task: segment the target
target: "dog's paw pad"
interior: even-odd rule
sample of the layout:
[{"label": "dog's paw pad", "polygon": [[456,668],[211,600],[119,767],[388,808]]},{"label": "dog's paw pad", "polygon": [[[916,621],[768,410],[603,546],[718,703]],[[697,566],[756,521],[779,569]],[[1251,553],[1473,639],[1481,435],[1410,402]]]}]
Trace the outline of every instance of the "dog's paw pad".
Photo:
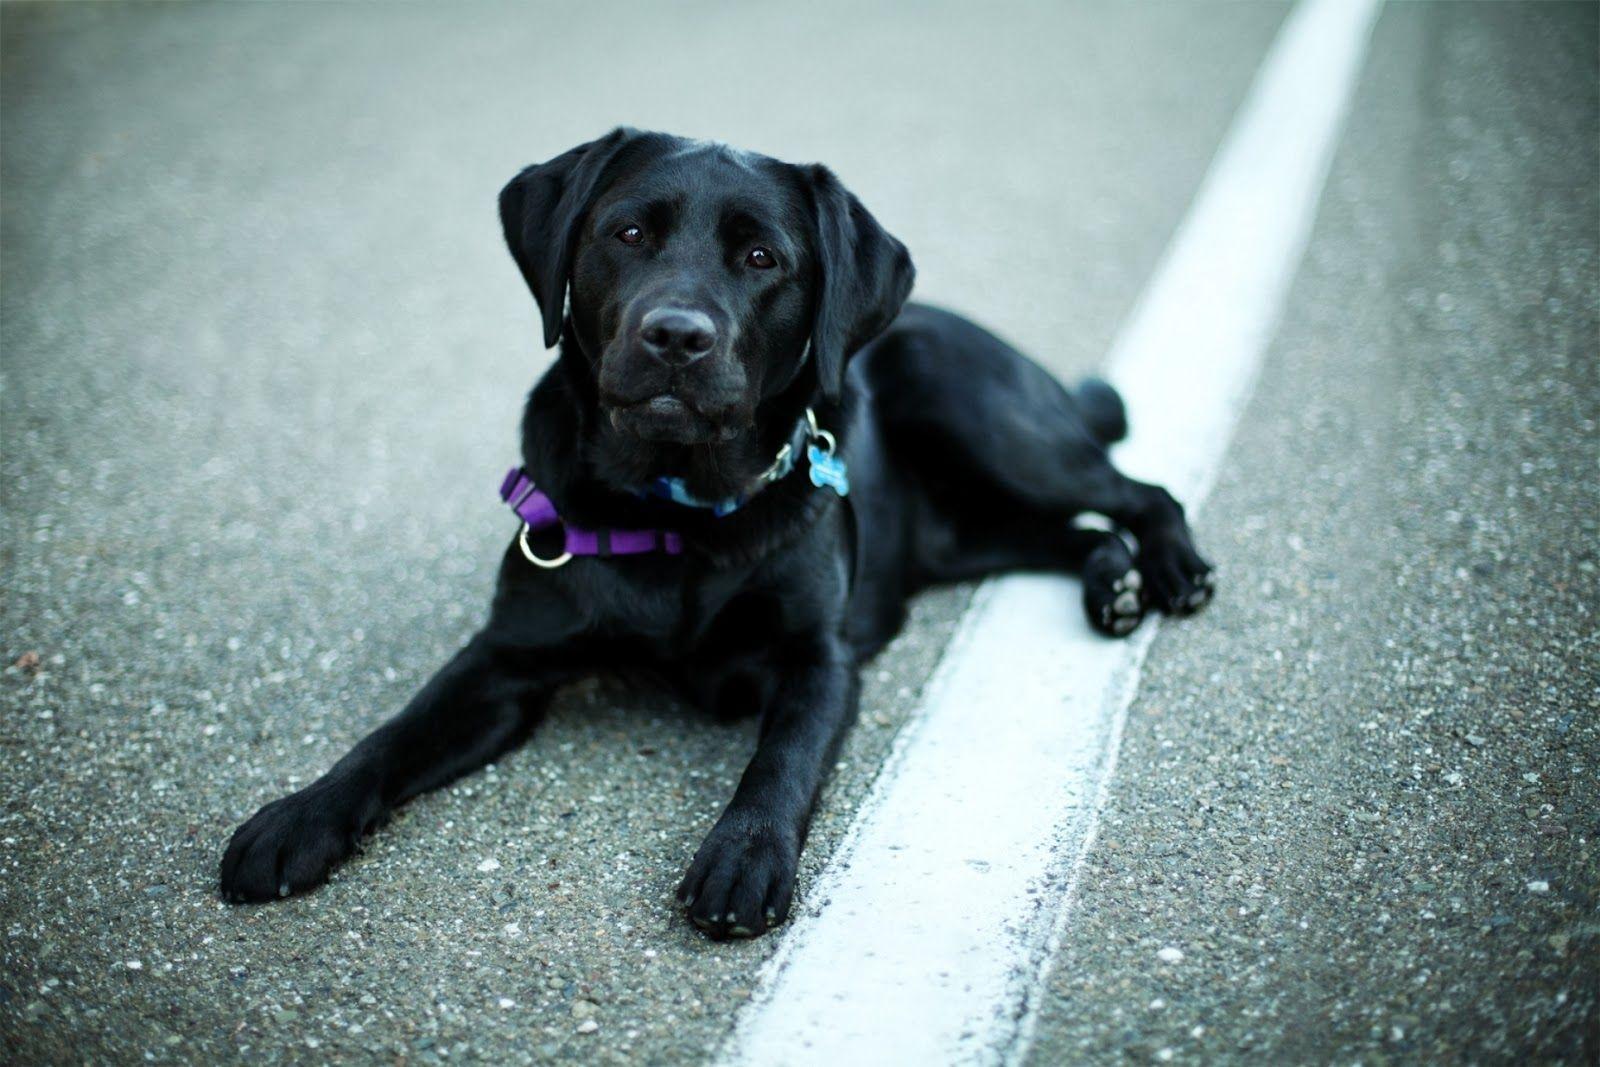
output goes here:
[{"label": "dog's paw pad", "polygon": [[1142,621],[1145,608],[1139,592],[1143,580],[1136,570],[1131,569],[1112,580],[1107,586],[1104,578],[1085,577],[1085,606],[1092,624],[1104,634],[1120,637],[1131,633]]}]

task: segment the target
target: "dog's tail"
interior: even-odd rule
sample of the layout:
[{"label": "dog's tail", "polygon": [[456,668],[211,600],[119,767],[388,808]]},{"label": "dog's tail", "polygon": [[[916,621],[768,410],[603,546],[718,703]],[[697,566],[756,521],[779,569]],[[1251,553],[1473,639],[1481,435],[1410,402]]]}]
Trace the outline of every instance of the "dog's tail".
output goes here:
[{"label": "dog's tail", "polygon": [[1098,378],[1091,377],[1083,380],[1074,391],[1073,395],[1084,420],[1090,431],[1101,444],[1108,446],[1124,439],[1128,433],[1128,424],[1125,406],[1121,397],[1110,384]]}]

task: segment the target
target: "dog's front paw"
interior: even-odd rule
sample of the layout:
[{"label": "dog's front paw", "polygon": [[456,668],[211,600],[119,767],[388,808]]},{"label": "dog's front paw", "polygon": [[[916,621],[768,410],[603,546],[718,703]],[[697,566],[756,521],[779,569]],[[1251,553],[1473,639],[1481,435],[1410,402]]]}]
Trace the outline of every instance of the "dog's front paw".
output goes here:
[{"label": "dog's front paw", "polygon": [[236,903],[270,900],[305,891],[322,883],[335,865],[355,851],[359,838],[378,819],[381,807],[374,793],[318,783],[264,806],[234,833],[221,862],[220,887],[223,899]]},{"label": "dog's front paw", "polygon": [[699,848],[676,894],[695,924],[715,939],[757,936],[786,920],[792,900],[799,852],[798,835],[775,828],[769,821],[750,813],[730,811],[725,813]]},{"label": "dog's front paw", "polygon": [[1181,615],[1197,611],[1212,599],[1216,586],[1214,569],[1196,550],[1185,528],[1142,542],[1136,566],[1143,576],[1144,596],[1148,603],[1168,614]]}]

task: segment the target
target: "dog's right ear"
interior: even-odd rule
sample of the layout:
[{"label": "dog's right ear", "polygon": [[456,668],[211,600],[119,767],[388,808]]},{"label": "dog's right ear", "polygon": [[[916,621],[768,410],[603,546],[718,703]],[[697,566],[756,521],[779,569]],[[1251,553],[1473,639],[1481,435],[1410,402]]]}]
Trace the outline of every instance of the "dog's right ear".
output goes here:
[{"label": "dog's right ear", "polygon": [[499,209],[507,245],[541,310],[546,348],[552,347],[560,341],[568,284],[578,225],[600,191],[602,175],[621,149],[640,135],[635,131],[621,126],[601,138],[576,147],[544,163],[527,167],[508,183],[499,195]]}]

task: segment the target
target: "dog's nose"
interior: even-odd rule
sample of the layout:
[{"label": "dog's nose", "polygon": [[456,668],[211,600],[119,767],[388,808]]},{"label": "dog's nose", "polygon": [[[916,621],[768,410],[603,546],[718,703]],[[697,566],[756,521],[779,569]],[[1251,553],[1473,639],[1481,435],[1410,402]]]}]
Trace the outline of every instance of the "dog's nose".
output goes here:
[{"label": "dog's nose", "polygon": [[695,361],[711,350],[716,340],[715,326],[709,315],[695,310],[672,307],[661,307],[648,312],[641,321],[641,340],[648,351],[665,362],[682,365]]}]

